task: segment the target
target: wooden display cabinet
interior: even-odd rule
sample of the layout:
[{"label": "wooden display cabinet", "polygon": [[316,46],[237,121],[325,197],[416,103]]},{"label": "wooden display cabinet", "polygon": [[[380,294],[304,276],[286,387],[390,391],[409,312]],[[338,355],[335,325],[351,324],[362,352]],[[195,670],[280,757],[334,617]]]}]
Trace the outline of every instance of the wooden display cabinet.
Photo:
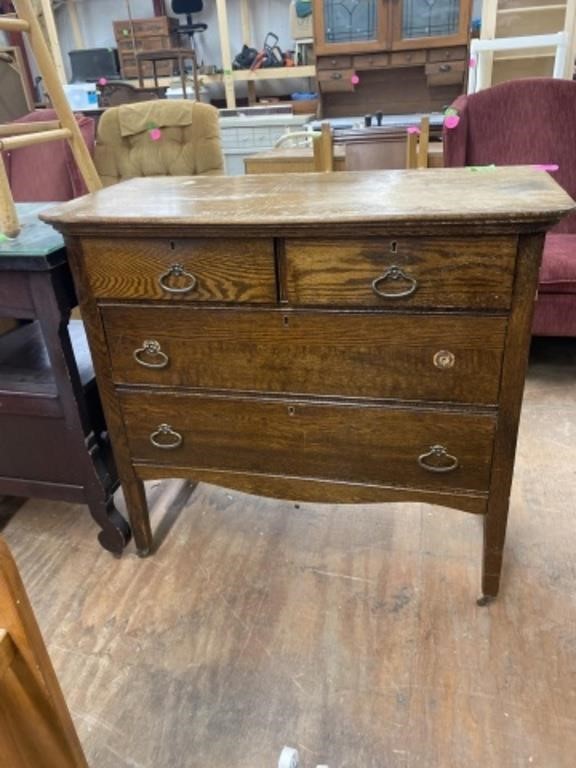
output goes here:
[{"label": "wooden display cabinet", "polygon": [[[462,91],[467,70],[466,62],[472,0],[314,0],[314,18],[319,88],[323,95],[324,113],[328,116],[362,114],[378,108],[390,113],[441,109]],[[417,73],[395,72],[400,68],[418,69]],[[371,92],[380,94],[381,104],[374,102]],[[340,94],[354,94],[356,98],[352,100]]]}]

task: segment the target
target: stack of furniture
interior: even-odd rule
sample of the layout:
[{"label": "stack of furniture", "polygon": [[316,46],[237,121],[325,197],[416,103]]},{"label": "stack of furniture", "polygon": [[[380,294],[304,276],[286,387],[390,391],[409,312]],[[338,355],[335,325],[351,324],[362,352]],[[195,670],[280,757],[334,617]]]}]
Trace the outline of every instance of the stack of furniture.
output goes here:
[{"label": "stack of furniture", "polygon": [[[138,19],[117,21],[113,23],[115,37],[118,49],[122,76],[127,79],[136,79],[139,75],[138,65],[136,54],[140,52],[179,49],[178,20],[171,17],[164,16],[145,19]],[[171,77],[173,70],[173,61],[164,61],[157,64],[157,72],[159,76]],[[142,68],[144,77],[152,77],[154,72],[152,63],[143,63]]]},{"label": "stack of furniture", "polygon": [[447,0],[443,3],[417,2],[398,0],[314,0],[314,19],[319,89],[322,93],[323,116],[349,116],[383,109],[389,114],[412,112],[431,112],[440,110],[462,92],[468,67],[468,46],[471,0]]}]

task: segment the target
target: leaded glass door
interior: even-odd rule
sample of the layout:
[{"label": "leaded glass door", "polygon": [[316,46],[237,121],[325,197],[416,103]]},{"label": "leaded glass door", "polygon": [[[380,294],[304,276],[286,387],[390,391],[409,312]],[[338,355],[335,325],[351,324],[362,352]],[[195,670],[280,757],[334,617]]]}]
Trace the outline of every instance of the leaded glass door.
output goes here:
[{"label": "leaded glass door", "polygon": [[380,0],[316,0],[315,5],[317,53],[332,53],[340,51],[352,52],[373,51],[378,50],[385,46],[385,32],[388,13],[388,4]]},{"label": "leaded glass door", "polygon": [[432,47],[439,45],[449,45],[467,42],[470,11],[470,0],[396,0],[393,4],[394,21],[393,25],[394,33],[394,48],[415,47],[419,46]]}]

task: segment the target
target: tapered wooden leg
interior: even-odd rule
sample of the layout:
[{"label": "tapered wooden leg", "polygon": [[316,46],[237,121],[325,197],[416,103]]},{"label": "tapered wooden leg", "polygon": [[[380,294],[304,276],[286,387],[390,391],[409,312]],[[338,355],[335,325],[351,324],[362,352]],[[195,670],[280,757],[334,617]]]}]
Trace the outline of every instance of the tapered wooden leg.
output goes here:
[{"label": "tapered wooden leg", "polygon": [[482,594],[477,603],[482,606],[487,605],[497,597],[500,584],[508,515],[508,503],[488,505],[488,512],[484,518],[484,531],[482,577]]},{"label": "tapered wooden leg", "polygon": [[138,556],[145,557],[151,554],[153,546],[153,540],[145,491],[143,482],[137,478],[135,474],[131,472],[121,474],[121,481],[130,522]]}]

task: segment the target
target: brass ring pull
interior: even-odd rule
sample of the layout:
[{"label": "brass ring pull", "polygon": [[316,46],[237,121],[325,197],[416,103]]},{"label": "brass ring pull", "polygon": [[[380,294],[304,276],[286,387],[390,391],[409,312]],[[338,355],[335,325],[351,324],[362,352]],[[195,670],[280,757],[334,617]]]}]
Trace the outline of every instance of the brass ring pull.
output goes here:
[{"label": "brass ring pull", "polygon": [[[375,279],[372,283],[372,289],[376,295],[385,298],[393,298],[391,299],[403,298],[412,295],[416,290],[418,286],[417,280],[404,273],[398,266],[393,265],[381,276]],[[396,281],[401,279],[407,281],[410,285],[406,290],[393,292],[387,292],[379,288],[379,283],[387,283],[391,281]]]},{"label": "brass ring pull", "polygon": [[[184,268],[182,264],[175,263],[164,273],[159,278],[159,283],[162,289],[170,293],[177,294],[184,294],[194,290],[197,284],[197,278],[192,274],[184,270]],[[183,277],[187,279],[187,284],[182,287],[174,287],[166,283],[167,278],[178,278]]]},{"label": "brass ring pull", "polygon": [[[146,368],[159,369],[165,368],[169,364],[169,359],[165,352],[162,351],[160,343],[155,340],[145,340],[141,348],[134,350],[133,357],[138,364]],[[146,360],[144,356],[148,356],[156,360]]]},{"label": "brass ring pull", "polygon": [[455,361],[455,355],[451,351],[447,350],[440,350],[434,354],[433,359],[434,366],[440,369],[449,369],[454,367]]},{"label": "brass ring pull", "polygon": [[[418,464],[423,468],[431,472],[440,473],[445,473],[453,471],[458,468],[459,464],[458,458],[449,454],[446,448],[441,445],[432,445],[428,452],[421,454],[418,458]],[[442,460],[446,460],[450,463],[444,464],[428,463],[431,458],[437,461]]]},{"label": "brass ring pull", "polygon": [[172,429],[170,425],[166,424],[161,424],[150,436],[150,442],[154,447],[165,450],[171,450],[179,448],[183,442],[183,438],[181,434]]}]

